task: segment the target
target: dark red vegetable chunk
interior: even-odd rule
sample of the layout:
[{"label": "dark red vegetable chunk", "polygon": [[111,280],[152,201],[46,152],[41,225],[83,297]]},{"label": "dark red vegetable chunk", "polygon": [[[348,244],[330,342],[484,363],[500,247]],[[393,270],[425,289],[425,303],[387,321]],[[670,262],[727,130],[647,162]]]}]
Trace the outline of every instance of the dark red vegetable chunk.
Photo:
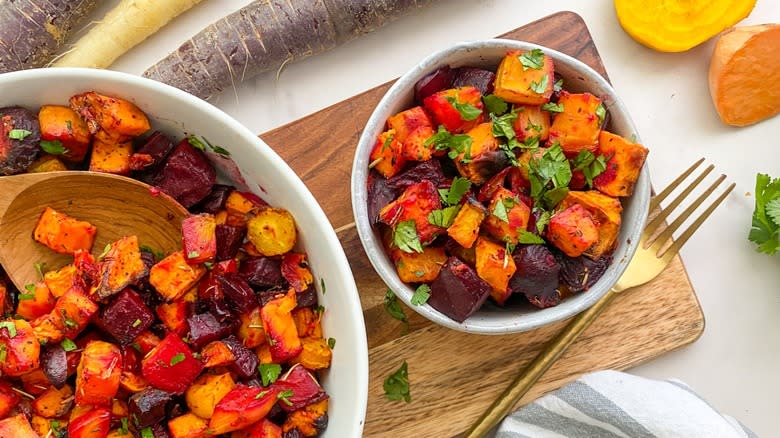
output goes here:
[{"label": "dark red vegetable chunk", "polygon": [[40,365],[41,369],[51,384],[60,390],[64,386],[68,377],[68,365],[67,354],[63,348],[58,344],[48,345],[42,350],[40,358]]},{"label": "dark red vegetable chunk", "polygon": [[310,286],[305,290],[301,292],[296,292],[296,308],[307,307],[312,307],[318,305],[318,300],[317,293],[315,288]]},{"label": "dark red vegetable chunk", "polygon": [[14,107],[8,107],[0,109],[0,175],[11,175],[24,172],[33,162],[39,154],[40,130],[39,123],[36,115],[27,109],[18,106]]},{"label": "dark red vegetable chunk", "polygon": [[556,257],[561,266],[561,269],[559,278],[562,284],[568,287],[574,293],[582,292],[590,288],[604,273],[611,263],[613,256],[603,256],[596,260],[593,260],[585,256],[581,256],[573,258],[567,257],[561,253],[556,253]]},{"label": "dark red vegetable chunk", "polygon": [[242,227],[237,227],[224,224],[218,224],[215,229],[217,244],[216,260],[219,261],[228,260],[236,257],[246,235],[246,228]]},{"label": "dark red vegetable chunk", "polygon": [[194,315],[187,319],[190,329],[190,344],[196,349],[200,349],[211,341],[221,339],[230,334],[232,326],[226,323],[222,323],[212,314],[208,312]]},{"label": "dark red vegetable chunk", "polygon": [[544,308],[556,305],[560,302],[560,295],[557,290],[560,266],[555,257],[549,249],[542,245],[524,245],[517,248],[513,255],[516,271],[509,283],[512,293],[523,293],[529,301],[537,307]]},{"label": "dark red vegetable chunk", "polygon": [[281,269],[281,262],[277,259],[266,257],[252,257],[242,261],[238,271],[247,281],[251,285],[256,287],[265,288],[272,287],[281,284],[282,280]]},{"label": "dark red vegetable chunk", "polygon": [[137,336],[153,324],[155,317],[138,294],[132,288],[125,288],[106,306],[101,311],[95,322],[98,327],[116,339],[120,344],[124,345],[132,343]]},{"label": "dark red vegetable chunk", "polygon": [[149,155],[152,161],[143,171],[138,174],[139,178],[147,182],[151,182],[154,174],[174,148],[174,143],[170,138],[158,131],[150,135],[142,146],[138,149],[137,153]]},{"label": "dark red vegetable chunk", "polygon": [[199,283],[198,292],[200,307],[207,309],[215,317],[217,321],[222,322],[233,318],[234,314],[233,310],[225,297],[222,281],[218,280],[225,272],[220,268],[220,264],[216,264],[214,269],[207,274],[206,278]]},{"label": "dark red vegetable chunk", "polygon": [[229,366],[230,370],[238,375],[241,379],[248,379],[256,374],[258,367],[258,356],[252,351],[245,347],[241,341],[232,335],[222,340],[222,342],[231,350],[236,360]]},{"label": "dark red vegetable chunk", "polygon": [[453,76],[452,69],[448,66],[444,66],[422,78],[414,85],[414,93],[415,99],[418,104],[422,103],[423,99],[439,91],[446,89],[451,88]]},{"label": "dark red vegetable chunk", "polygon": [[467,86],[472,86],[478,89],[483,96],[493,93],[494,89],[495,73],[491,71],[479,68],[471,67],[460,67],[453,70],[452,88],[457,88]]},{"label": "dark red vegetable chunk", "polygon": [[272,385],[283,397],[279,404],[281,408],[288,412],[297,410],[309,405],[326,399],[328,396],[313,376],[301,365],[294,365],[289,371]]},{"label": "dark red vegetable chunk", "polygon": [[381,210],[398,196],[398,191],[392,188],[388,184],[388,180],[373,170],[369,172],[367,182],[368,186],[367,191],[367,206],[369,219],[372,225],[376,225],[379,221],[378,217]]},{"label": "dark red vegetable chunk", "polygon": [[164,419],[166,415],[166,405],[172,398],[172,394],[155,388],[149,388],[132,395],[129,399],[128,406],[130,415],[137,428],[142,429],[157,423]]},{"label": "dark red vegetable chunk", "polygon": [[441,163],[437,160],[433,159],[417,163],[398,174],[388,179],[387,183],[389,187],[399,192],[403,191],[410,186],[418,183],[424,180],[430,180],[435,186],[439,187],[445,182],[446,178],[442,170]]},{"label": "dark red vegetable chunk", "polygon": [[258,302],[254,292],[245,279],[239,273],[225,273],[217,276],[217,280],[222,290],[224,297],[241,313],[247,312],[258,306]]},{"label": "dark red vegetable chunk", "polygon": [[190,145],[186,138],[178,144],[165,161],[152,183],[165,193],[171,196],[186,208],[192,207],[208,195],[216,181],[216,171],[206,157],[204,153]]},{"label": "dark red vegetable chunk", "polygon": [[490,295],[491,289],[490,285],[480,278],[475,270],[455,257],[449,257],[442,268],[438,277],[431,285],[431,294],[428,302],[432,307],[458,322],[462,322],[480,308]]},{"label": "dark red vegetable chunk", "polygon": [[177,394],[181,394],[188,388],[203,369],[203,363],[194,358],[191,351],[178,335],[170,332],[164,339],[145,356],[142,362],[142,374],[148,383],[158,389]]},{"label": "dark red vegetable chunk", "polygon": [[226,201],[230,193],[234,188],[232,186],[220,184],[217,184],[212,187],[211,191],[194,209],[199,212],[203,212],[212,214],[216,214],[219,210],[223,209]]}]

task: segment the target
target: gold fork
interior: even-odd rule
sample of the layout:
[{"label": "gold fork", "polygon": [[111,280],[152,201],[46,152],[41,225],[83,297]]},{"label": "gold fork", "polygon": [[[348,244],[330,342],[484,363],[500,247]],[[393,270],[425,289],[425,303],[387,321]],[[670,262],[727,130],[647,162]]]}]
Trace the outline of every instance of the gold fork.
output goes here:
[{"label": "gold fork", "polygon": [[[684,188],[674,200],[649,221],[642,234],[636,251],[625,271],[613,288],[593,305],[575,317],[515,379],[472,426],[465,434],[463,438],[472,438],[483,437],[505,417],[522,397],[552,365],[557,359],[578,337],[607,307],[618,294],[631,288],[645,284],[659,275],[678,253],[680,249],[691,236],[735,187],[734,182],[675,240],[671,236],[716,189],[727,176],[721,175],[677,217],[674,221],[659,232],[659,228],[670,215],[715,167],[710,164],[691,184]],[[689,177],[703,162],[703,157],[691,166],[650,201],[649,212],[655,212],[663,201]]]}]

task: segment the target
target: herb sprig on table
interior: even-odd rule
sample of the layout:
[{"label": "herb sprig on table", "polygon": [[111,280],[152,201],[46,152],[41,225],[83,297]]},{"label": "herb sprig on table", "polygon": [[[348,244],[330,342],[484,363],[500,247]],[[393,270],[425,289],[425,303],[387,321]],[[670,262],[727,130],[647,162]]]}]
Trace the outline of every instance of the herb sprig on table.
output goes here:
[{"label": "herb sprig on table", "polygon": [[768,175],[759,173],[756,177],[755,200],[755,206],[752,221],[752,226],[748,236],[749,240],[757,244],[757,251],[771,255],[775,254],[780,248],[780,178],[772,178]]}]

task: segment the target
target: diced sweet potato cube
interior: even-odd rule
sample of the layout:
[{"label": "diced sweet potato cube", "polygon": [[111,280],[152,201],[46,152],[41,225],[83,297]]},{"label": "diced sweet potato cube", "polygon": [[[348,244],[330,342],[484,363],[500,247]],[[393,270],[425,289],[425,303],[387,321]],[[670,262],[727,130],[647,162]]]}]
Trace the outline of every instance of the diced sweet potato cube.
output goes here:
[{"label": "diced sweet potato cube", "polygon": [[468,201],[463,203],[453,222],[447,230],[447,234],[460,245],[465,248],[471,248],[477,238],[482,223],[486,216],[485,208],[477,202]]},{"label": "diced sweet potato cube", "polygon": [[283,435],[282,428],[267,419],[263,419],[246,429],[241,431],[232,432],[231,438],[282,438]]},{"label": "diced sweet potato cube", "polygon": [[281,255],[292,250],[297,240],[297,231],[295,226],[295,222],[292,216],[287,210],[279,208],[265,208],[252,217],[247,224],[247,238],[255,247],[259,251],[260,255],[271,256]]},{"label": "diced sweet potato cube", "polygon": [[183,250],[188,262],[193,264],[213,261],[216,255],[217,244],[216,239],[216,222],[214,216],[207,213],[189,216],[182,221],[182,238]]},{"label": "diced sweet potato cube", "polygon": [[5,418],[18,404],[20,400],[20,396],[14,391],[9,383],[5,381],[0,381],[0,418]]},{"label": "diced sweet potato cube", "polygon": [[27,438],[41,438],[33,429],[24,414],[20,413],[20,414],[0,420],[0,437]]},{"label": "diced sweet potato cube", "polygon": [[321,320],[322,314],[320,311],[316,311],[309,307],[299,307],[293,310],[292,314],[299,337],[317,337],[322,338],[322,333]]},{"label": "diced sweet potato cube", "polygon": [[388,118],[387,123],[388,127],[395,132],[396,140],[403,144],[412,132],[420,127],[425,127],[433,129],[434,125],[425,110],[420,106],[416,106],[400,112]]},{"label": "diced sweet potato cube", "polygon": [[176,300],[182,296],[196,284],[207,272],[206,268],[200,265],[190,265],[187,261],[186,257],[183,251],[178,251],[171,254],[153,266],[150,271],[149,282],[155,289],[165,300],[170,301]]},{"label": "diced sweet potato cube", "polygon": [[519,111],[513,125],[518,141],[524,142],[537,136],[540,142],[546,141],[549,137],[549,132],[551,124],[550,112],[542,110],[540,106],[522,105],[516,107]]},{"label": "diced sweet potato cube", "polygon": [[236,227],[246,227],[248,221],[253,213],[261,207],[267,205],[255,195],[248,192],[241,192],[237,190],[232,190],[229,194],[225,201],[224,207],[227,215],[225,221],[229,225]]},{"label": "diced sweet potato cube", "polygon": [[417,236],[422,244],[430,243],[441,232],[442,228],[430,223],[428,219],[429,214],[435,210],[441,209],[441,199],[436,187],[430,180],[424,180],[416,184],[411,185],[396,199],[382,209],[379,214],[380,220],[394,228],[399,223],[411,220],[415,221]]},{"label": "diced sweet potato cube", "polygon": [[558,103],[563,106],[563,111],[555,115],[550,129],[548,144],[559,143],[564,153],[571,158],[577,155],[581,150],[596,151],[600,128],[603,121],[599,116],[599,108],[603,109],[601,99],[589,93],[580,93],[574,94],[562,91]]},{"label": "diced sweet potato cube", "polygon": [[270,351],[270,347],[268,343],[262,345],[255,349],[255,352],[258,358],[259,364],[268,364],[275,363]]},{"label": "diced sweet potato cube", "polygon": [[211,418],[217,404],[235,387],[235,383],[230,373],[216,374],[205,374],[205,373],[194,381],[192,385],[186,390],[185,397],[186,402],[189,408],[193,413],[202,418],[207,419]]},{"label": "diced sweet potato cube", "polygon": [[410,253],[405,252],[394,246],[390,252],[391,259],[394,261],[399,277],[402,281],[410,283],[429,282],[433,281],[439,274],[441,267],[447,259],[444,249],[440,247],[424,247],[421,253],[414,252]]},{"label": "diced sweet potato cube", "polygon": [[285,434],[290,432],[296,430],[305,437],[314,437],[319,435],[323,430],[321,418],[327,415],[328,405],[328,399],[310,405],[289,414],[282,426],[282,430]]},{"label": "diced sweet potato cube", "polygon": [[303,349],[299,355],[289,361],[293,364],[299,364],[309,370],[314,370],[325,369],[329,367],[332,359],[332,352],[327,343],[323,338],[306,337],[301,339]]},{"label": "diced sweet potato cube", "polygon": [[471,139],[471,145],[462,152],[454,159],[458,172],[464,177],[468,179],[475,184],[481,185],[490,177],[503,168],[507,162],[507,157],[505,152],[499,149],[499,143],[492,133],[492,122],[487,122],[478,125],[466,133]]},{"label": "diced sweet potato cube", "polygon": [[23,293],[18,295],[19,302],[15,313],[27,320],[32,320],[50,312],[54,307],[55,303],[55,299],[44,281],[39,281]]},{"label": "diced sweet potato cube", "polygon": [[273,299],[261,308],[261,316],[264,330],[268,338],[268,342],[271,354],[275,362],[280,363],[288,360],[298,355],[302,349],[301,342],[293,319],[291,313],[296,306],[296,294],[294,289],[290,289],[286,295]]},{"label": "diced sweet potato cube", "polygon": [[59,321],[61,319],[53,315],[53,313],[49,313],[33,320],[31,324],[35,338],[40,343],[44,344],[52,342],[59,342],[65,337],[56,323],[55,325],[55,320]]},{"label": "diced sweet potato cube", "polygon": [[40,367],[31,371],[21,376],[20,377],[23,389],[30,394],[37,396],[43,394],[48,388],[50,384],[48,377]]},{"label": "diced sweet potato cube", "polygon": [[310,287],[313,282],[313,276],[308,267],[308,262],[305,253],[301,253],[289,252],[283,256],[280,268],[282,276],[296,292],[300,293],[305,291]]},{"label": "diced sweet potato cube", "polygon": [[483,107],[480,90],[472,86],[464,86],[464,87],[441,90],[427,97],[423,101],[424,107],[431,115],[436,125],[443,125],[450,133],[463,133],[473,128],[484,120]]},{"label": "diced sweet potato cube", "polygon": [[27,373],[39,367],[40,359],[40,345],[33,332],[32,326],[26,321],[22,319],[16,320],[6,320],[0,322],[0,370],[4,376],[13,377],[17,377]]},{"label": "diced sweet potato cube", "polygon": [[237,332],[238,337],[247,348],[254,348],[264,343],[266,339],[264,329],[263,331],[262,319],[260,313],[260,307],[256,307],[250,311],[239,315],[240,325]]},{"label": "diced sweet potato cube", "polygon": [[91,141],[91,135],[85,122],[70,108],[65,106],[49,105],[45,105],[40,108],[38,117],[41,133],[41,140],[54,142],[55,141],[59,142],[67,151],[63,156],[67,160],[73,162],[81,162],[85,157]]},{"label": "diced sweet potato cube", "polygon": [[530,208],[521,200],[510,191],[504,188],[500,188],[496,192],[491,200],[488,208],[489,212],[488,216],[483,225],[483,229],[496,239],[505,242],[516,244],[521,233],[526,230],[530,216]]},{"label": "diced sweet potato cube", "polygon": [[205,438],[211,436],[211,434],[207,433],[208,425],[207,421],[192,413],[188,413],[172,419],[168,421],[168,429],[170,432],[172,438]]},{"label": "diced sweet potato cube", "polygon": [[164,303],[157,306],[155,311],[161,322],[165,325],[168,330],[181,336],[185,335],[189,329],[189,326],[187,320],[190,316],[191,304],[182,298],[170,303]]},{"label": "diced sweet potato cube", "polygon": [[78,250],[91,251],[97,230],[96,227],[87,222],[75,219],[62,212],[58,212],[50,207],[46,207],[39,219],[33,232],[33,236],[36,241],[59,253],[72,255]]},{"label": "diced sweet potato cube", "polygon": [[559,209],[565,209],[574,204],[578,204],[582,206],[591,214],[593,222],[598,229],[598,241],[591,246],[584,254],[593,259],[597,259],[614,248],[617,238],[621,222],[622,206],[619,200],[603,194],[595,190],[589,191],[570,191],[564,199],[559,205]]},{"label": "diced sweet potato cube", "polygon": [[87,344],[82,353],[77,372],[76,383],[76,404],[84,405],[110,406],[113,399],[119,388],[120,377],[122,370],[122,353],[116,345],[102,341],[92,341]]},{"label": "diced sweet potato cube", "polygon": [[194,358],[190,349],[176,333],[169,333],[155,348],[146,355],[142,362],[142,370],[143,376],[149,384],[162,390],[178,394],[184,393],[186,389],[202,371],[203,365],[199,360]]},{"label": "diced sweet potato cube", "polygon": [[[510,51],[501,61],[496,73],[494,94],[508,102],[529,105],[540,105],[549,101],[553,91],[554,81],[554,66],[552,58],[537,51]],[[532,64],[521,61],[524,57],[532,61]]]},{"label": "diced sweet potato cube", "polygon": [[409,161],[425,161],[431,159],[434,153],[435,144],[425,144],[435,132],[432,128],[425,126],[420,126],[409,133],[402,145],[402,152],[403,158]]},{"label": "diced sweet potato cube", "polygon": [[58,432],[66,430],[67,422],[61,423],[59,419],[55,424],[56,428],[52,427],[52,420],[43,417],[39,415],[33,414],[30,420],[32,428],[39,437],[48,437],[46,436],[55,437],[60,436]]},{"label": "diced sweet potato cube", "polygon": [[490,240],[485,238],[479,238],[476,243],[476,271],[480,278],[486,281],[492,288],[491,296],[495,299],[497,303],[503,305],[506,300],[511,294],[511,290],[508,289],[508,282],[516,270],[516,266],[511,254],[507,253],[505,246],[497,244]]},{"label": "diced sweet potato cube", "polygon": [[110,246],[104,257],[99,263],[99,275],[100,281],[97,287],[96,293],[102,300],[119,292],[147,274],[147,269],[141,257],[141,253],[138,241],[137,236],[133,235],[122,238],[110,244]]},{"label": "diced sweet potato cube", "polygon": [[54,387],[50,387],[34,400],[32,404],[33,411],[37,414],[45,418],[55,418],[63,416],[69,412],[72,406],[73,400],[73,389],[67,384],[60,389]]},{"label": "diced sweet potato cube", "polygon": [[[111,412],[108,408],[102,407],[91,407],[87,406],[86,409],[77,412],[77,409],[73,409],[68,426],[68,438],[103,438],[107,436],[110,430],[111,418]],[[79,415],[72,415],[75,413]]]},{"label": "diced sweet potato cube", "polygon": [[71,97],[69,103],[71,108],[85,120],[90,132],[96,135],[96,140],[112,140],[116,142],[125,142],[146,132],[150,129],[150,123],[145,114],[134,104],[124,99],[106,96],[93,92],[85,92]]},{"label": "diced sweet potato cube", "polygon": [[276,403],[278,391],[272,387],[268,388],[252,387],[238,384],[217,403],[209,422],[209,431],[213,436],[243,429],[265,417]]},{"label": "diced sweet potato cube", "polygon": [[370,166],[385,177],[388,178],[397,174],[403,167],[406,161],[403,155],[403,145],[396,137],[395,130],[391,129],[380,134],[374,147],[369,156]]},{"label": "diced sweet potato cube", "polygon": [[98,310],[98,306],[87,296],[75,287],[70,289],[61,297],[57,301],[54,308],[51,313],[53,324],[60,330],[65,337],[73,338],[85,328],[90,321],[92,317]]},{"label": "diced sweet potato cube", "polygon": [[223,341],[213,341],[204,346],[201,352],[201,359],[204,363],[204,367],[209,368],[222,366],[226,366],[233,363],[235,361],[235,357],[233,353]]},{"label": "diced sweet potato cube", "polygon": [[73,286],[77,271],[75,266],[71,264],[64,266],[58,270],[53,270],[49,271],[44,274],[44,280],[52,295],[56,298],[58,298],[65,294],[65,292]]},{"label": "diced sweet potato cube", "polygon": [[68,170],[67,166],[55,155],[44,154],[34,161],[26,170],[29,173],[38,173],[60,171]]},{"label": "diced sweet potato cube", "polygon": [[597,154],[608,158],[605,171],[594,178],[593,183],[594,188],[607,195],[614,197],[624,197],[629,196],[633,193],[633,189],[648,153],[648,149],[640,144],[628,141],[624,137],[602,130],[599,136],[599,145]]},{"label": "diced sweet potato cube", "polygon": [[131,142],[121,143],[106,143],[96,138],[94,142],[90,156],[89,171],[108,173],[119,175],[128,175],[132,169],[132,165],[133,146]]},{"label": "diced sweet potato cube", "polygon": [[577,203],[567,208],[556,213],[550,221],[547,231],[547,235],[549,242],[571,257],[577,257],[583,253],[598,240],[598,231],[589,212]]}]

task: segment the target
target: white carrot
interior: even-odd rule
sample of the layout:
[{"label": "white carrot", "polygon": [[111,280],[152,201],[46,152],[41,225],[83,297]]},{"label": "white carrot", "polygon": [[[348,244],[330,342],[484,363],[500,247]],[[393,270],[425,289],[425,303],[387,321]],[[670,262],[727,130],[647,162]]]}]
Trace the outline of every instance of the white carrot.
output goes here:
[{"label": "white carrot", "polygon": [[105,15],[104,19],[94,25],[89,32],[77,41],[72,48],[52,65],[56,67],[80,67],[105,68],[109,66],[119,57],[157,31],[177,16],[200,2],[202,0],[123,0]]}]

